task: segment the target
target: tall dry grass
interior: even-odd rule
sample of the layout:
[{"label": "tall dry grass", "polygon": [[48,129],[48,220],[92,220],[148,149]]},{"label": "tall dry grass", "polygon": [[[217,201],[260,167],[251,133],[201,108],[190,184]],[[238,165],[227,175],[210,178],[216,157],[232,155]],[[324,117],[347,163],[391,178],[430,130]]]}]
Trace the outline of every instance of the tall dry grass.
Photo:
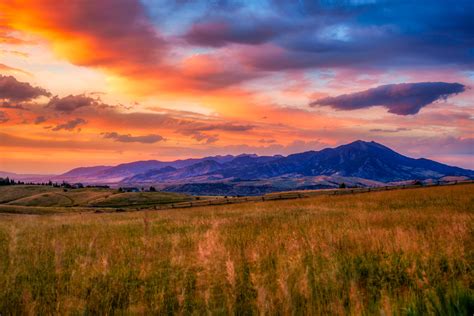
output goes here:
[{"label": "tall dry grass", "polygon": [[109,314],[119,312],[138,314],[296,314],[355,314],[417,315],[426,314],[453,315],[472,314],[474,310],[474,220],[474,185],[369,193],[349,196],[323,196],[301,200],[281,201],[164,211],[109,214],[80,214],[41,216],[29,215],[0,215],[0,314]]}]

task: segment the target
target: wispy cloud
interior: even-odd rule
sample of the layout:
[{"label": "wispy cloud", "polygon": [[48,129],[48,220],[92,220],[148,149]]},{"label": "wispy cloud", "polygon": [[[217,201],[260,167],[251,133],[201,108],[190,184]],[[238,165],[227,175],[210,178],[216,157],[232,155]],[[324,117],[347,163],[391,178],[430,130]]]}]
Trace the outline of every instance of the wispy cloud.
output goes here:
[{"label": "wispy cloud", "polygon": [[382,133],[395,133],[403,131],[410,131],[410,129],[408,128],[404,128],[388,129],[374,128],[376,129],[372,129],[368,130],[371,132]]},{"label": "wispy cloud", "polygon": [[88,122],[81,118],[77,118],[72,120],[65,122],[67,123],[60,124],[54,127],[52,130],[55,131],[65,130],[70,131],[74,130],[75,128]]},{"label": "wispy cloud", "polygon": [[37,124],[35,125],[40,124],[47,121],[47,119],[43,116],[37,116],[34,121],[34,123]]},{"label": "wispy cloud", "polygon": [[107,132],[102,134],[105,139],[111,139],[118,142],[130,143],[134,142],[147,144],[151,144],[165,140],[163,137],[157,134],[153,134],[138,136],[133,136],[130,134],[119,134],[115,132]]}]

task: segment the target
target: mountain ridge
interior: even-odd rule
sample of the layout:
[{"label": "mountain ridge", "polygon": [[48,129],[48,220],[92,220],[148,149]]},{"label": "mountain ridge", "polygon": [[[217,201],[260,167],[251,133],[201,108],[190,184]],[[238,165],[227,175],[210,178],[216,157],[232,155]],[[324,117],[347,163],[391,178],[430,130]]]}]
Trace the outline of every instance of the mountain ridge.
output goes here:
[{"label": "mountain ridge", "polygon": [[[245,190],[253,192],[269,191],[332,186],[337,186],[341,181],[356,186],[368,186],[386,183],[413,180],[434,180],[449,176],[456,177],[474,178],[474,171],[444,164],[424,158],[415,159],[403,155],[380,143],[358,140],[351,143],[338,146],[334,148],[326,148],[316,151],[312,150],[288,155],[259,156],[254,154],[224,155],[176,160],[167,162],[156,160],[135,161],[114,166],[96,166],[75,168],[61,175],[51,177],[52,181],[82,182],[88,184],[109,184],[117,186],[144,186],[153,185],[161,189],[181,191],[184,187],[193,190],[197,187],[215,188],[224,192],[230,184],[233,188],[247,186]],[[209,185],[209,183],[225,183],[225,186]]]}]

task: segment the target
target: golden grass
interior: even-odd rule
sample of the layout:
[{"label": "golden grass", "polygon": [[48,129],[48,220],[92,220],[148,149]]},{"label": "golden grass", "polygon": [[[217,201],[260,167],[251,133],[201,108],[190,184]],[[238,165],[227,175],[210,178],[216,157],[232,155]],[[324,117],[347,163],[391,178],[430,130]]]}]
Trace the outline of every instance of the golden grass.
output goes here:
[{"label": "golden grass", "polygon": [[19,199],[38,194],[48,192],[52,192],[59,191],[59,189],[48,186],[16,185],[11,186],[0,186],[0,203],[7,203]]},{"label": "golden grass", "polygon": [[176,210],[107,214],[17,215],[0,215],[0,313],[61,314],[81,313],[106,314],[121,312],[136,314],[313,314],[317,315],[380,314],[472,314],[474,309],[473,276],[474,250],[474,184],[337,196],[325,196],[296,200],[264,202]]},{"label": "golden grass", "polygon": [[181,194],[176,193],[160,192],[125,192],[111,195],[102,199],[91,201],[89,204],[93,206],[114,207],[124,207],[138,205],[142,206],[163,204],[170,203],[181,202],[191,200],[191,197]]},{"label": "golden grass", "polygon": [[93,188],[71,189],[56,188],[49,186],[23,185],[14,185],[12,186],[0,186],[0,212],[24,214],[44,214],[87,211],[92,212],[98,209],[109,211],[113,211],[117,208],[131,209],[142,208],[170,203],[176,203],[189,201],[194,198],[183,194],[163,192],[135,192],[131,193],[123,192],[119,192],[113,189]]}]

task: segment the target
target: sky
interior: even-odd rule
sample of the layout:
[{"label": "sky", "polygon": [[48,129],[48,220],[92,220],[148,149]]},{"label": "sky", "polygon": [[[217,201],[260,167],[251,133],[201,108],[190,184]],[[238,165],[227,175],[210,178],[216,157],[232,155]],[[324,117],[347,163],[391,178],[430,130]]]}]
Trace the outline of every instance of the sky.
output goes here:
[{"label": "sky", "polygon": [[423,157],[474,170],[474,0],[430,1],[328,0],[314,1],[174,0],[1,0],[0,5],[0,170],[21,173],[61,173],[78,166],[110,165],[139,160],[167,160],[229,154],[254,153],[261,155],[287,154],[332,147],[360,139],[379,142],[405,155],[416,158]]}]

